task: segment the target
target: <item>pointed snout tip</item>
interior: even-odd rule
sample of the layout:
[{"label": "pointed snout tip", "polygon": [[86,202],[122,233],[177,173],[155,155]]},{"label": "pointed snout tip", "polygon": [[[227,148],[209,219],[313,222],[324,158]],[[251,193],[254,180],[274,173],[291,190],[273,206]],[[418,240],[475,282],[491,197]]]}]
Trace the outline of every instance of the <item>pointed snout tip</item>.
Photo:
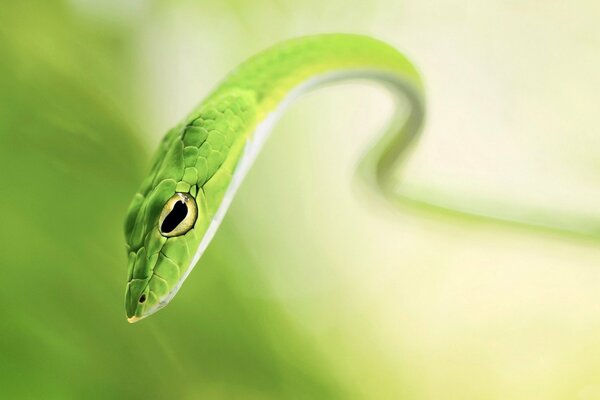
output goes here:
[{"label": "pointed snout tip", "polygon": [[128,317],[127,320],[129,323],[134,323],[140,321],[142,318],[135,316],[131,316],[133,317]]}]

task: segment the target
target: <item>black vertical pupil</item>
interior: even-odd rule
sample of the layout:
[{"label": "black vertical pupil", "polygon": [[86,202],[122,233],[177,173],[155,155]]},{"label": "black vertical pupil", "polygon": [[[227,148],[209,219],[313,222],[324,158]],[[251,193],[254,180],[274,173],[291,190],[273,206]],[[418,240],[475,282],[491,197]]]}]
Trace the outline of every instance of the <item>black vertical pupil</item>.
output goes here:
[{"label": "black vertical pupil", "polygon": [[183,201],[177,201],[171,211],[166,217],[163,222],[161,226],[161,231],[164,233],[169,233],[175,229],[185,218],[187,215],[188,211],[187,207]]}]

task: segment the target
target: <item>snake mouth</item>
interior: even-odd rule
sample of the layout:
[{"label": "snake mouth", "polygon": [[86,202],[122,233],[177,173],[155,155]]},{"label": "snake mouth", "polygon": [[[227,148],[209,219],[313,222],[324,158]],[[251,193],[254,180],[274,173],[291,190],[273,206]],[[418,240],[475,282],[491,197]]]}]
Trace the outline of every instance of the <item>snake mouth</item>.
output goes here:
[{"label": "snake mouth", "polygon": [[157,303],[144,312],[143,312],[139,315],[132,315],[131,317],[127,316],[127,321],[130,323],[135,323],[155,313],[167,305],[169,301],[173,296],[171,296],[166,300],[165,301],[166,296]]}]

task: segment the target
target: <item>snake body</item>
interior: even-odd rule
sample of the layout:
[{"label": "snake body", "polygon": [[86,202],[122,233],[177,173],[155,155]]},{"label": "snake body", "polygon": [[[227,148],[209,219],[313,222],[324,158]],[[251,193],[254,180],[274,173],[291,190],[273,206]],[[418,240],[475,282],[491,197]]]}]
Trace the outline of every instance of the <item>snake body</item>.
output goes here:
[{"label": "snake body", "polygon": [[157,151],[150,171],[132,201],[128,211],[125,226],[128,256],[128,279],[125,298],[126,314],[129,322],[135,322],[161,309],[173,298],[206,249],[218,228],[238,188],[274,124],[285,109],[302,93],[330,82],[351,79],[369,79],[380,83],[408,99],[410,104],[410,113],[375,145],[362,164],[367,176],[384,195],[392,196],[394,183],[391,172],[408,144],[418,133],[423,120],[424,106],[422,82],[416,69],[405,56],[387,44],[367,36],[332,34],[300,38],[279,44],[253,57],[239,66],[180,124],[166,134]]}]

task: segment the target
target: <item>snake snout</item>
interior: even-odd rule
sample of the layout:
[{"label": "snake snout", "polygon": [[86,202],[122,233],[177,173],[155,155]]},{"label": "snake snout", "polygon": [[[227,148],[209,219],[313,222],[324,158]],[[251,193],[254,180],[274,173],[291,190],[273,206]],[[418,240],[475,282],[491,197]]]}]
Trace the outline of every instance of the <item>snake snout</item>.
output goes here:
[{"label": "snake snout", "polygon": [[148,280],[134,279],[128,283],[125,296],[125,305],[128,322],[132,323],[144,318],[144,312],[149,302],[150,298]]}]

